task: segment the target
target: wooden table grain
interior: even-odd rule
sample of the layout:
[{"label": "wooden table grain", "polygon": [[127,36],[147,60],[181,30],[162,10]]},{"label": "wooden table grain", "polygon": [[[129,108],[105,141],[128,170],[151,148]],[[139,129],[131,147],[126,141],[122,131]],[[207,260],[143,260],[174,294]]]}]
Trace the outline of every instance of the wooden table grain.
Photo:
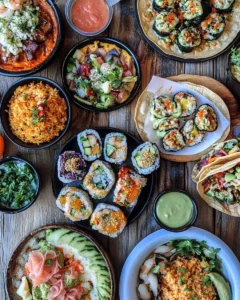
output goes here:
[{"label": "wooden table grain", "polygon": [[[14,155],[22,157],[28,160],[36,166],[40,173],[42,184],[41,191],[38,199],[32,207],[23,213],[12,215],[0,215],[0,300],[8,299],[7,292],[4,284],[7,265],[12,252],[22,238],[34,229],[46,224],[54,223],[69,223],[56,207],[51,185],[51,173],[53,161],[56,153],[63,143],[74,134],[88,127],[99,126],[111,126],[119,128],[137,136],[137,132],[133,120],[136,100],[142,89],[146,87],[153,74],[165,77],[181,74],[194,74],[210,76],[227,85],[232,86],[230,75],[227,71],[227,53],[213,60],[198,64],[177,62],[164,57],[155,52],[143,39],[137,27],[134,12],[134,0],[123,0],[114,7],[114,15],[111,25],[104,35],[117,38],[128,45],[137,54],[142,70],[142,86],[136,98],[131,104],[117,111],[109,113],[93,113],[80,109],[72,104],[73,117],[71,127],[65,136],[59,143],[48,149],[40,151],[29,151],[16,146],[6,139],[6,148],[5,155]],[[157,192],[167,188],[178,188],[187,190],[196,198],[199,208],[199,216],[196,226],[203,228],[214,233],[227,243],[240,259],[240,241],[239,236],[240,220],[215,211],[202,201],[197,193],[195,185],[192,181],[190,176],[193,163],[176,163],[162,160],[160,169],[157,174],[155,191],[150,204],[139,219],[131,225],[116,239],[110,239],[93,234],[108,252],[114,267],[118,284],[122,267],[129,253],[138,242],[149,234],[159,229],[152,216],[152,204]],[[77,41],[84,39],[73,31],[66,22],[64,15],[65,0],[60,0],[56,3],[60,8],[65,25],[65,37],[64,44],[56,58],[46,70],[42,71],[39,75],[47,77],[61,84],[61,64],[66,54]],[[17,79],[0,76],[0,89],[1,95]]]}]

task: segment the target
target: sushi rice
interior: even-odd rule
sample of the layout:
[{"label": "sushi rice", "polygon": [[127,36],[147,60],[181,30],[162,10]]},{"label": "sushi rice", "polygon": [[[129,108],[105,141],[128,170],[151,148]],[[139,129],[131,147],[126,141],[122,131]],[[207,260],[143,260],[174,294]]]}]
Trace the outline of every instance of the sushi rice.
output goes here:
[{"label": "sushi rice", "polygon": [[159,150],[156,144],[154,144],[150,142],[146,142],[146,143],[140,145],[133,151],[132,156],[132,163],[137,172],[141,174],[146,175],[150,174],[156,170],[160,167],[160,159]]},{"label": "sushi rice", "polygon": [[119,164],[120,164],[126,160],[127,156],[127,139],[125,135],[121,133],[115,132],[117,133],[110,133],[106,135],[104,143],[104,159],[110,163]]},{"label": "sushi rice", "polygon": [[95,199],[101,199],[107,196],[108,192],[109,193],[113,186],[116,180],[115,175],[110,165],[106,162],[101,161],[99,160],[95,160],[97,161],[93,162],[88,172],[83,181],[83,188],[88,191],[91,196]]},{"label": "sushi rice", "polygon": [[96,230],[101,233],[110,237],[113,238],[117,237],[124,229],[125,228],[127,223],[127,219],[121,209],[115,206],[109,204],[101,203],[99,204],[98,204],[92,215],[90,221],[91,226],[92,224],[92,229]]},{"label": "sushi rice", "polygon": [[92,129],[88,129],[81,132],[77,135],[77,142],[83,157],[86,161],[93,161],[100,157],[102,154],[102,142],[98,132]]},{"label": "sushi rice", "polygon": [[88,219],[92,213],[93,209],[93,207],[92,203],[89,198],[88,194],[84,191],[75,187],[64,187],[60,192],[60,193],[56,201],[56,204],[59,209],[63,211],[66,217],[73,221],[80,221]]}]

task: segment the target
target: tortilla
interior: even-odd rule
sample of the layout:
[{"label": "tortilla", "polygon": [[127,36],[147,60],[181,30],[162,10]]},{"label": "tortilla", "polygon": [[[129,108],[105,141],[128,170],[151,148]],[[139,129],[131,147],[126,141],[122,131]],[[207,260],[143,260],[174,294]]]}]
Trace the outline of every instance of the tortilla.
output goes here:
[{"label": "tortilla", "polygon": [[[240,157],[240,151],[235,153],[227,155],[228,156],[219,157],[214,161],[204,166],[199,172],[198,169],[198,163],[194,165],[192,172],[192,180],[197,183],[200,179],[201,178],[203,178],[204,174],[207,174],[209,167],[217,165],[219,165],[227,163],[229,161],[237,158]],[[229,142],[236,140],[234,139],[230,140],[227,140],[221,143],[214,144],[212,148],[208,153],[212,151],[216,147],[221,144],[224,145]],[[201,161],[205,159],[207,155],[207,154],[203,156],[202,156],[200,160]]]},{"label": "tortilla", "polygon": [[227,48],[237,37],[239,33],[240,23],[240,0],[235,0],[233,7],[232,12],[229,16],[226,21],[226,26],[221,36],[217,39],[210,42],[202,42],[198,47],[194,48],[192,52],[188,53],[182,53],[179,49],[176,44],[172,45],[162,39],[154,32],[152,28],[153,24],[153,20],[149,21],[148,17],[146,17],[146,4],[152,4],[152,0],[136,0],[137,13],[141,29],[148,40],[161,50],[164,54],[173,56],[177,58],[184,59],[192,59],[190,60],[199,59],[206,59],[219,54]]},{"label": "tortilla", "polygon": [[201,176],[200,180],[197,185],[197,189],[199,194],[204,201],[210,206],[215,209],[222,212],[235,217],[240,217],[240,204],[237,203],[233,204],[224,204],[216,200],[209,196],[204,193],[204,189],[202,185],[203,181],[208,177],[220,172],[226,171],[233,167],[239,163],[240,163],[240,157],[237,157],[239,158],[230,161],[224,164],[220,164],[216,165],[210,167],[206,173]]},{"label": "tortilla", "polygon": [[[137,130],[141,138],[144,142],[148,141],[147,135],[144,131],[144,123],[154,95],[152,93],[148,92],[146,88],[140,96],[136,105],[134,119]],[[215,104],[228,121],[230,122],[230,116],[229,111],[223,99],[215,93],[209,89],[203,86],[188,82],[179,82],[183,85],[200,93]],[[160,153],[162,157],[172,161],[184,162],[189,161],[193,161],[200,160],[203,155],[207,153],[211,150],[212,146],[197,154],[191,156],[191,158],[182,155],[172,154],[166,154]],[[227,137],[230,131],[230,124],[222,135],[222,137],[216,142],[218,143],[224,141]]]}]

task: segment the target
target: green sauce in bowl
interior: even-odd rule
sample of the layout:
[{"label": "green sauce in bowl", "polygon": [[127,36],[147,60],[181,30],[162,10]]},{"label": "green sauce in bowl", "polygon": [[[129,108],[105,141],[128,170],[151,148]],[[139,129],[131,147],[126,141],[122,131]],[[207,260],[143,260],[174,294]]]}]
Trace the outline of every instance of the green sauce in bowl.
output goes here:
[{"label": "green sauce in bowl", "polygon": [[181,231],[186,229],[190,227],[196,221],[197,215],[197,207],[194,201],[188,194],[183,191],[173,190],[175,191],[167,191],[163,192],[156,198],[154,208],[154,215],[156,220],[160,226],[168,230],[175,231]]}]

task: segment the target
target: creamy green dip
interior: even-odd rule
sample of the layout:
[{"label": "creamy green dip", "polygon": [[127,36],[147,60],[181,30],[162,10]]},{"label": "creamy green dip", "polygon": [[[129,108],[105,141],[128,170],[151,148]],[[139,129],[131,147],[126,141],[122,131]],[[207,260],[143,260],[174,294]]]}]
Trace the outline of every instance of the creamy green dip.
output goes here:
[{"label": "creamy green dip", "polygon": [[191,221],[193,214],[193,204],[191,200],[188,196],[183,193],[177,192],[170,192],[161,196],[158,201],[156,207],[156,214],[159,220],[165,225],[171,228],[177,228],[181,227],[185,225],[190,221]]}]

